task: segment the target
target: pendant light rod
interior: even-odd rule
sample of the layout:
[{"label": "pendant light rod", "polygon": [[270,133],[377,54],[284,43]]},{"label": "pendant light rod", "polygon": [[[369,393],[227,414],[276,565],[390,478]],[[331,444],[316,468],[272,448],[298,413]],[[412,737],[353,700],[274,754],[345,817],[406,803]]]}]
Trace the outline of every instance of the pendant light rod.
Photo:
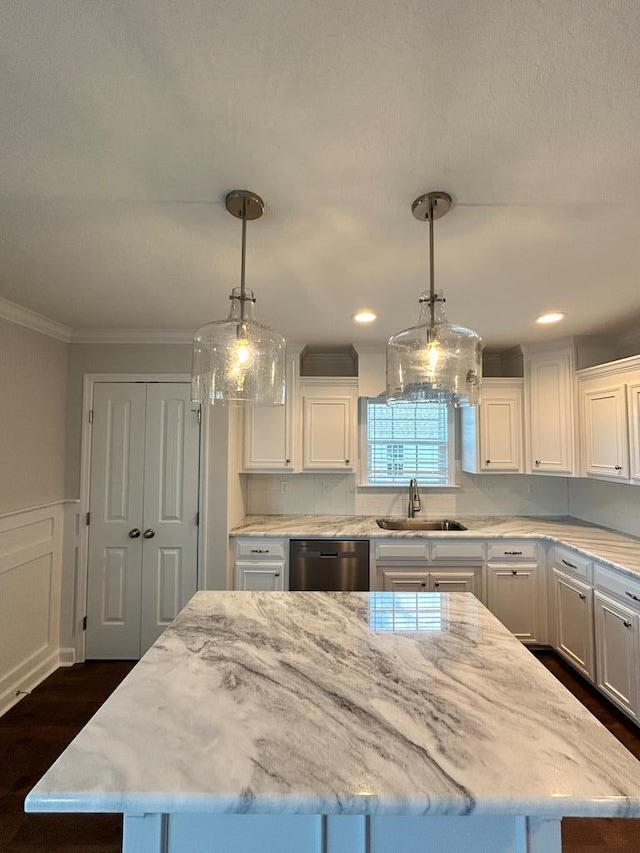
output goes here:
[{"label": "pendant light rod", "polygon": [[434,232],[433,223],[434,215],[433,197],[429,195],[428,209],[429,225],[430,266],[430,319],[431,327],[435,326],[435,291],[434,268]]},{"label": "pendant light rod", "polygon": [[414,217],[420,221],[429,221],[430,272],[430,287],[429,294],[430,320],[431,326],[435,326],[435,304],[437,300],[435,293],[434,250],[434,237],[433,222],[447,214],[452,207],[452,198],[448,193],[441,191],[433,191],[419,197],[412,203],[412,212]]},{"label": "pendant light rod", "polygon": [[227,194],[225,204],[227,211],[233,216],[242,220],[241,267],[240,294],[240,327],[244,324],[246,316],[245,305],[246,300],[255,301],[252,297],[247,297],[245,286],[246,254],[246,221],[260,218],[264,211],[264,202],[261,197],[252,192],[244,190],[234,190]]}]

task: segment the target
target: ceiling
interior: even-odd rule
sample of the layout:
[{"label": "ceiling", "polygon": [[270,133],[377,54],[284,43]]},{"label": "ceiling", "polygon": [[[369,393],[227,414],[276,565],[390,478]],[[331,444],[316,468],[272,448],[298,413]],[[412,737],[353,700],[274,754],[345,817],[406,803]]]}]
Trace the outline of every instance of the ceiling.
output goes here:
[{"label": "ceiling", "polygon": [[[428,286],[428,226],[411,217],[411,202],[426,190],[447,190],[455,198],[453,210],[435,225],[436,281],[446,294],[449,318],[478,330],[491,350],[563,335],[595,334],[640,325],[639,270],[640,134],[640,4],[635,0],[187,0],[5,0],[0,11],[0,92],[3,128],[0,161],[0,296],[81,332],[98,329],[188,329],[227,315],[229,290],[239,281],[241,225],[224,210],[224,197],[231,188],[250,188],[267,202],[264,218],[248,225],[247,285],[256,291],[258,317],[293,341],[322,344],[377,343],[415,322],[418,294]],[[543,329],[532,320],[547,308],[569,313],[561,328]],[[357,327],[349,317],[363,307],[381,315],[373,327]]]}]

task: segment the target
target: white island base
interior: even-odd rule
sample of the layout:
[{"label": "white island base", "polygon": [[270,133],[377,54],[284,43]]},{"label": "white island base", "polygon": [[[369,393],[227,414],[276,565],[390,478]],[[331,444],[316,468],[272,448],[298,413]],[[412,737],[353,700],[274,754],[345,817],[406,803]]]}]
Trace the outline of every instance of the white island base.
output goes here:
[{"label": "white island base", "polygon": [[234,851],[245,853],[365,853],[478,853],[484,851],[495,853],[561,853],[561,820],[518,816],[487,816],[303,815],[222,815],[187,814],[149,814],[138,816],[125,815],[123,853],[228,853]]}]

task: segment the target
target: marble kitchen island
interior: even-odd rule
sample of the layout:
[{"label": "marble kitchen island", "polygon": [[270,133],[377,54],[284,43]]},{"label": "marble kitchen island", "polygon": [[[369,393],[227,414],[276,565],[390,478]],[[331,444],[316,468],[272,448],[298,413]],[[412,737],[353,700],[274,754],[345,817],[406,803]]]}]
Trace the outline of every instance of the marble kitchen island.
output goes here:
[{"label": "marble kitchen island", "polygon": [[499,853],[559,853],[562,816],[640,816],[640,763],[582,707],[470,593],[291,593],[199,592],[26,798],[25,808],[32,812],[123,812],[125,853],[390,853],[489,851]]}]

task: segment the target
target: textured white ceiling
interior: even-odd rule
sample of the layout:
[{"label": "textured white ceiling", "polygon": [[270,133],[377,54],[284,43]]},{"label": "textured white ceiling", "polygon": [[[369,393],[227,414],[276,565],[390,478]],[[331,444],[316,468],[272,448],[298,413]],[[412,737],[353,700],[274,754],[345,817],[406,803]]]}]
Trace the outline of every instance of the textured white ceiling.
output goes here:
[{"label": "textured white ceiling", "polygon": [[[0,165],[0,295],[73,328],[191,328],[226,315],[229,289],[239,282],[240,223],[224,211],[225,192],[240,186],[260,193],[267,203],[265,217],[249,225],[247,282],[258,294],[258,317],[294,341],[322,343],[377,342],[414,322],[419,292],[427,285],[427,227],[410,216],[411,201],[426,190],[443,189],[454,195],[455,209],[436,225],[436,279],[447,295],[450,319],[475,327],[492,349],[559,335],[595,333],[640,319],[640,153],[640,4],[633,0],[250,0],[5,0],[0,9],[2,134]],[[532,324],[536,314],[551,307],[569,312],[564,327],[546,331]],[[363,306],[381,314],[373,328],[355,327],[349,316]]]}]

